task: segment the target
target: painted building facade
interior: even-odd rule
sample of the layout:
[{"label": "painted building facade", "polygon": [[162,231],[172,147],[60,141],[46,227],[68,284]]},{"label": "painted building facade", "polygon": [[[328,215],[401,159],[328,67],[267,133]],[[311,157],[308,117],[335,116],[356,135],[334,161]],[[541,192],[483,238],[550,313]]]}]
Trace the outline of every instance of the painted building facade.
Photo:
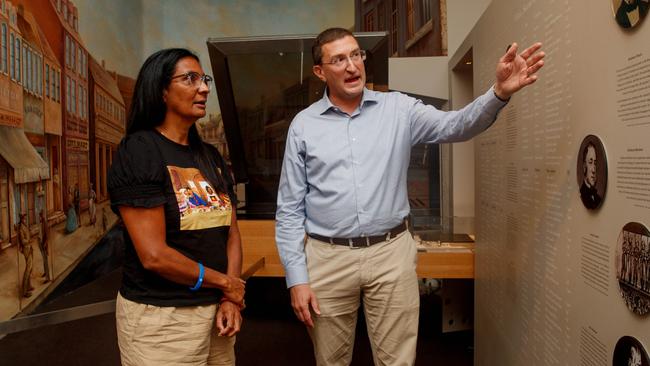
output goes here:
[{"label": "painted building facade", "polygon": [[103,64],[101,65],[91,57],[89,62],[90,80],[90,113],[91,143],[92,149],[90,153],[91,169],[91,179],[97,198],[97,202],[102,202],[108,199],[107,182],[107,172],[112,162],[112,158],[117,146],[125,134],[125,123],[126,117],[125,104],[118,86],[117,73],[106,71]]}]

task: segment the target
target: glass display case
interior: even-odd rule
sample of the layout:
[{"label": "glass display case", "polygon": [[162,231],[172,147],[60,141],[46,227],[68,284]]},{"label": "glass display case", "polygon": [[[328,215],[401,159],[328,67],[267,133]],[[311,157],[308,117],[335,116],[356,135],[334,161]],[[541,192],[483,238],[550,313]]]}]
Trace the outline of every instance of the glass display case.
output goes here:
[{"label": "glass display case", "polygon": [[[325,86],[312,72],[311,47],[316,35],[292,35],[284,36],[232,38],[212,38],[207,41],[229,152],[229,158],[236,182],[245,184],[245,201],[237,211],[241,217],[274,219],[279,179],[288,127],[297,113],[322,97]],[[361,48],[367,51],[366,68],[368,87],[375,90],[387,90],[388,80],[388,57],[385,32],[355,33]]]}]

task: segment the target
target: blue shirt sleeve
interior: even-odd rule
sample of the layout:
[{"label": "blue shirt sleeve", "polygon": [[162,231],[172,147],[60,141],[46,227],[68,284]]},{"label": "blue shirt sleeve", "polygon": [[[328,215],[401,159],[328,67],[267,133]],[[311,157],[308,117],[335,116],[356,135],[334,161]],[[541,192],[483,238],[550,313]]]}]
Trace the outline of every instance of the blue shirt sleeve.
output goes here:
[{"label": "blue shirt sleeve", "polygon": [[408,119],[410,124],[412,145],[420,143],[445,143],[465,141],[470,139],[490,127],[497,117],[499,112],[507,103],[496,98],[492,87],[488,91],[463,108],[457,111],[441,111],[432,106],[423,104],[420,100],[406,96],[406,103],[410,104]]},{"label": "blue shirt sleeve", "polygon": [[295,120],[288,132],[278,192],[276,218],[276,243],[281,260],[285,270],[287,287],[292,287],[299,284],[309,283],[304,247],[305,233],[305,199],[308,189],[305,164],[305,153],[304,144],[295,132]]}]

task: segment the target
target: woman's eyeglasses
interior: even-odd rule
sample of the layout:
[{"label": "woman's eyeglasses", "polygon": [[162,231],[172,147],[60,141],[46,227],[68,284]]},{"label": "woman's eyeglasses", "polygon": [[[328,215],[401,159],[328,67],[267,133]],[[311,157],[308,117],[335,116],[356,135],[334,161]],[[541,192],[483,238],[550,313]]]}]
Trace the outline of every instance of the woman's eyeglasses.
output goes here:
[{"label": "woman's eyeglasses", "polygon": [[200,88],[201,83],[205,83],[209,91],[211,88],[211,83],[213,80],[212,76],[205,74],[202,75],[196,72],[191,71],[186,73],[170,77],[170,81],[178,78],[187,86],[191,86],[196,88]]}]

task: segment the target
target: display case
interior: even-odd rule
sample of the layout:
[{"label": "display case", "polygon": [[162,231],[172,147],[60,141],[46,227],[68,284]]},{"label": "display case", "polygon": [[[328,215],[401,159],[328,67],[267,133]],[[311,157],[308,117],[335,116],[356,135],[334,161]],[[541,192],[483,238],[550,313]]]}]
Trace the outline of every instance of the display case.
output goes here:
[{"label": "display case", "polygon": [[[236,182],[245,185],[242,203],[238,209],[238,216],[246,218],[274,219],[278,186],[288,127],[297,113],[322,97],[326,86],[312,72],[311,48],[316,35],[288,35],[283,36],[231,38],[212,38],[207,41],[229,152],[228,156]],[[355,33],[361,48],[367,51],[366,67],[368,87],[375,90],[388,90],[388,57],[385,32]]]}]

